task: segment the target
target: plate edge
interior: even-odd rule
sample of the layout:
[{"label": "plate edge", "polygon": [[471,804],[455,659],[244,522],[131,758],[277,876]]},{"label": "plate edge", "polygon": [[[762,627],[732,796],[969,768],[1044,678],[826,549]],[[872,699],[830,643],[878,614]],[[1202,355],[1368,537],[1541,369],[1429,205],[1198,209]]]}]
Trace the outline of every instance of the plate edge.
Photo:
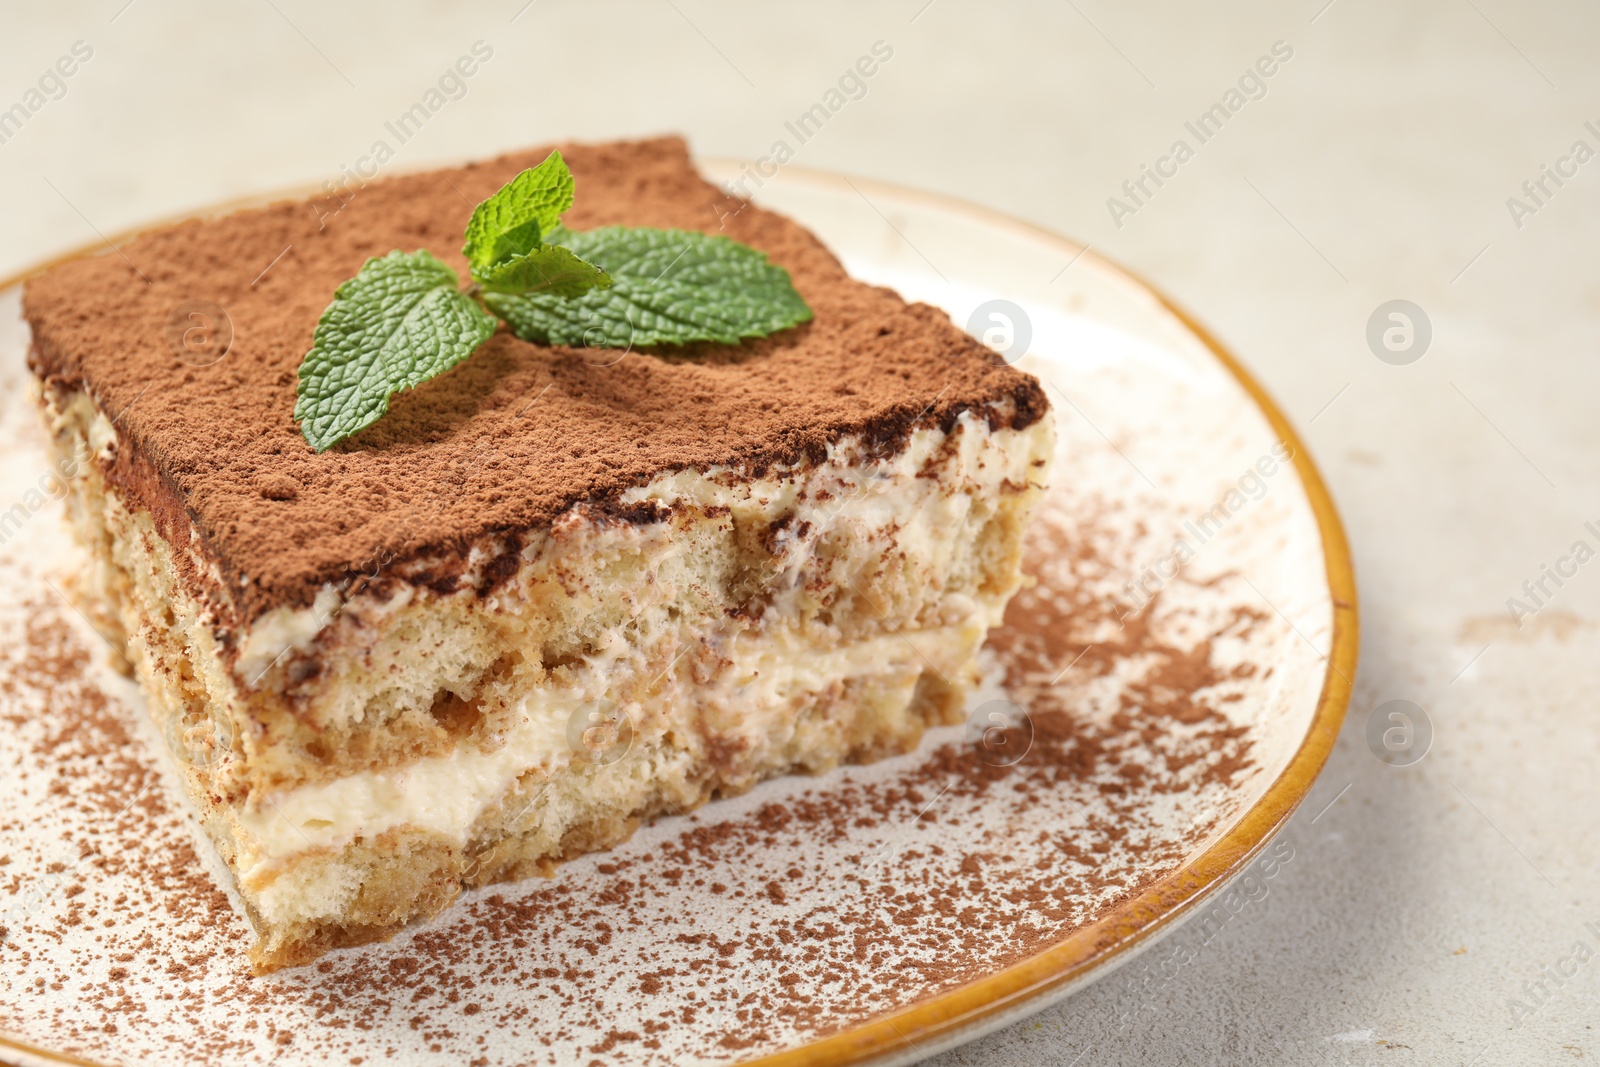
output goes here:
[{"label": "plate edge", "polygon": [[[1265,388],[1208,329],[1144,277],[1084,245],[1025,220],[950,196],[836,172],[790,166],[784,171],[817,184],[864,188],[976,219],[1087,259],[1151,298],[1201,343],[1246,392],[1277,436],[1295,450],[1291,459],[1318,524],[1333,612],[1328,668],[1310,727],[1287,767],[1229,831],[1197,857],[1153,885],[1119,910],[1139,917],[1089,926],[1034,956],[987,977],[800,1047],[737,1063],[744,1067],[843,1067],[929,1055],[962,1042],[987,1021],[1001,1025],[1047,1005],[1052,993],[1113,968],[1132,952],[1178,925],[1219,889],[1266,845],[1305,799],[1330,754],[1349,703],[1358,657],[1359,635],[1357,588],[1348,542],[1332,496],[1299,434]],[[72,248],[0,279],[0,292],[18,286],[72,258],[102,252],[141,234],[188,219],[210,217],[316,193],[310,183],[230,199],[179,215],[162,217]],[[0,1048],[48,1062],[83,1067],[104,1067],[93,1061],[53,1052],[0,1033]],[[737,161],[716,157],[696,157],[697,164],[737,166]],[[442,160],[393,173],[414,173],[452,165]]]}]

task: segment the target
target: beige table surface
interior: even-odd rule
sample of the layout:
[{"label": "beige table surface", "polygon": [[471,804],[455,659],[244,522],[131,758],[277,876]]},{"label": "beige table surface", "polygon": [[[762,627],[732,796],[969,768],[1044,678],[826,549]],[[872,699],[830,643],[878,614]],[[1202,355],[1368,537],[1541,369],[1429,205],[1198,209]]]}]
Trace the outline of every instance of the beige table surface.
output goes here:
[{"label": "beige table surface", "polygon": [[[1552,1064],[1600,1059],[1600,714],[1600,563],[1583,563],[1519,626],[1506,605],[1582,540],[1599,552],[1600,426],[1600,160],[1575,163],[1574,141],[1600,152],[1600,7],[1479,0],[1123,5],[1104,0],[1006,6],[962,0],[764,5],[688,1],[350,5],[284,0],[181,4],[165,0],[23,5],[6,1],[0,38],[0,109],[12,106],[78,41],[93,55],[0,144],[0,276],[103,234],[223,198],[337,178],[477,40],[493,55],[396,155],[406,168],[548,140],[685,131],[700,154],[756,160],[878,40],[894,54],[793,161],[955,194],[1075,236],[1155,281],[1236,348],[1307,436],[1345,514],[1364,598],[1362,667],[1348,725],[1325,774],[1286,834],[1296,853],[1265,899],[1251,905],[1169,980],[1139,961],[1058,1007],[938,1059],[952,1065],[1212,1063]],[[1372,709],[1391,698],[1419,703],[1435,729],[1431,751],[1411,767],[1385,766],[1364,741]],[[1380,362],[1365,340],[1369,315],[1391,298],[1414,301],[1432,322],[1429,350],[1408,366]],[[1185,129],[1279,41],[1293,54],[1204,146]],[[1197,151],[1131,213],[1115,221],[1106,202],[1183,137]],[[1576,173],[1531,200],[1521,189],[1547,166]]]}]

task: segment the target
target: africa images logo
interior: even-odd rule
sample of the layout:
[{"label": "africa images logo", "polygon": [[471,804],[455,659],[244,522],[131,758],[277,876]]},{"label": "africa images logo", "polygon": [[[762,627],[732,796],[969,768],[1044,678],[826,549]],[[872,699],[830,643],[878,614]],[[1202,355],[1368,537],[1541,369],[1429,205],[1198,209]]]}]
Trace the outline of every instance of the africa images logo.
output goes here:
[{"label": "africa images logo", "polygon": [[61,56],[37,78],[35,85],[26,89],[19,101],[0,111],[0,145],[6,144],[20,132],[24,125],[50,102],[59,100],[66,96],[69,88],[68,82],[94,55],[94,49],[86,41],[80,40],[72,44],[68,53]]},{"label": "africa images logo", "polygon": [[1180,167],[1196,157],[1199,148],[1214,139],[1228,122],[1250,102],[1265,99],[1269,90],[1268,81],[1294,57],[1294,49],[1284,40],[1273,42],[1269,53],[1261,56],[1239,76],[1235,85],[1226,90],[1220,100],[1183,125],[1186,132],[1194,141],[1193,146],[1185,136],[1174,140],[1167,153],[1156,158],[1152,164],[1141,164],[1139,175],[1122,183],[1122,197],[1112,196],[1106,202],[1111,219],[1119,230],[1126,219],[1141,210],[1167,182],[1178,175]]}]

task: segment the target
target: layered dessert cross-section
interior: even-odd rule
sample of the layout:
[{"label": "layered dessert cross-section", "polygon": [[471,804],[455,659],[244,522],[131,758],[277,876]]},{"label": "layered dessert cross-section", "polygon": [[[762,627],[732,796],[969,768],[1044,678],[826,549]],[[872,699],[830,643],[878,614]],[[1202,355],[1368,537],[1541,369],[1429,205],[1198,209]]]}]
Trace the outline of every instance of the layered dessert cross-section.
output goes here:
[{"label": "layered dessert cross-section", "polygon": [[118,642],[259,936],[251,954],[258,971],[306,962],[332,948],[381,939],[444,908],[465,888],[549,872],[561,859],[621,842],[642,820],[680,812],[782,773],[816,772],[913,748],[926,726],[959,721],[981,644],[1020,582],[1020,536],[1053,452],[1048,406],[1037,380],[1001,364],[936,310],[851,279],[816,238],[786,218],[732,200],[696,173],[681,140],[561,147],[584,195],[564,221],[574,230],[621,223],[727,233],[788,270],[815,319],[762,340],[637,351],[539,346],[501,330],[464,364],[394,399],[388,416],[330,452],[314,454],[293,420],[297,368],[330,294],[371,256],[423,247],[462,270],[456,244],[472,205],[547,153],[543,149],[449,170],[410,175],[144,234],[112,253],[70,261],[28,282],[24,301],[43,410],[55,448],[79,458],[68,513],[89,558],[77,585],[86,613]]}]

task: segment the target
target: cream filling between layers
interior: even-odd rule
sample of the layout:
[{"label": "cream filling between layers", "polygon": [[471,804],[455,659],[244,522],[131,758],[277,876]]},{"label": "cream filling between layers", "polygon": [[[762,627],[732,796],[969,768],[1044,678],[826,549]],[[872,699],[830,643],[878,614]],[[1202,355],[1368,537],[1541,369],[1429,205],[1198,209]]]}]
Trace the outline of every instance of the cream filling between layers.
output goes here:
[{"label": "cream filling between layers", "polygon": [[[239,813],[239,821],[250,837],[251,862],[239,871],[247,886],[263,876],[270,880],[279,861],[308,850],[336,847],[401,826],[439,833],[463,843],[477,819],[530,771],[557,772],[578,754],[581,744],[572,727],[573,720],[605,697],[593,689],[548,689],[532,691],[523,701],[518,725],[493,752],[465,743],[447,756],[426,758],[394,770],[361,773],[287,792],[263,810]],[[732,664],[713,685],[694,686],[677,679],[674,711],[710,704],[746,709],[738,732],[760,734],[772,729],[792,698],[822,690],[836,681],[879,674],[904,675],[908,690],[924,665],[953,675],[971,658],[988,630],[986,615],[974,605],[966,621],[956,625],[898,635],[891,634],[827,651],[805,643],[761,641],[771,647],[742,649],[731,656]]]},{"label": "cream filling between layers", "polygon": [[[624,498],[793,515],[780,537],[779,573],[772,576],[771,623],[746,632],[680,633],[679,647],[711,641],[725,665],[704,685],[669,675],[657,720],[671,730],[693,729],[692,712],[708,708],[736,721],[718,731],[756,738],[783,725],[795,698],[851,678],[875,677],[910,701],[917,677],[926,666],[952,678],[969,664],[989,629],[1000,622],[1010,589],[999,595],[944,593],[935,617],[924,626],[830,647],[798,636],[781,624],[821,537],[843,538],[850,552],[873,552],[890,531],[896,555],[940,586],[964,562],[964,537],[952,533],[971,523],[973,499],[995,499],[1010,486],[1038,485],[1044,471],[1035,462],[1052,454],[1053,434],[1048,419],[1023,430],[993,430],[969,412],[950,435],[933,427],[913,431],[904,447],[892,456],[862,462],[852,456],[856,446],[836,447],[828,462],[806,472],[806,498],[793,471],[751,480],[721,468],[664,474]],[[516,723],[490,752],[465,742],[448,755],[288,790],[259,808],[235,811],[239,873],[244,885],[265,889],[297,853],[335,849],[407,825],[465,844],[476,822],[530,771],[557,772],[576,756],[572,717],[605,702],[613,678],[645,672],[642,651],[615,632],[585,665],[578,684],[538,689],[523,698]],[[327,616],[320,603],[310,609],[282,610],[259,622],[245,644],[252,660],[270,658],[313,637]],[[926,465],[954,449],[939,477],[925,475]],[[392,603],[363,613],[378,619],[405,605]]]},{"label": "cream filling between layers", "polygon": [[[850,436],[830,446],[827,461],[812,468],[802,464],[755,480],[723,465],[666,473],[620,496],[623,504],[653,501],[669,506],[679,502],[693,508],[727,507],[737,512],[792,513],[795,519],[777,540],[785,548],[805,539],[795,532],[808,525],[815,536],[845,532],[863,544],[890,528],[907,557],[943,573],[964,547],[948,534],[968,517],[969,493],[994,498],[1005,485],[1040,485],[1043,474],[1033,461],[1048,461],[1055,443],[1049,416],[1026,428],[991,431],[983,418],[967,411],[959,416],[951,433],[927,427],[911,431],[904,446],[891,456],[864,461],[860,440]],[[305,651],[346,603],[336,586],[324,585],[310,608],[279,607],[264,614],[243,631],[234,674],[247,688],[290,651]],[[411,593],[404,588],[385,603],[361,603],[360,614],[379,621],[407,608]],[[951,476],[931,479],[918,476],[926,464],[954,441],[956,462]],[[793,578],[807,562],[804,553],[794,553],[783,564]],[[489,556],[474,546],[469,557],[469,575],[488,562]],[[997,624],[1006,598],[1001,598],[990,624]],[[788,608],[781,593],[773,606],[781,613]]]}]

